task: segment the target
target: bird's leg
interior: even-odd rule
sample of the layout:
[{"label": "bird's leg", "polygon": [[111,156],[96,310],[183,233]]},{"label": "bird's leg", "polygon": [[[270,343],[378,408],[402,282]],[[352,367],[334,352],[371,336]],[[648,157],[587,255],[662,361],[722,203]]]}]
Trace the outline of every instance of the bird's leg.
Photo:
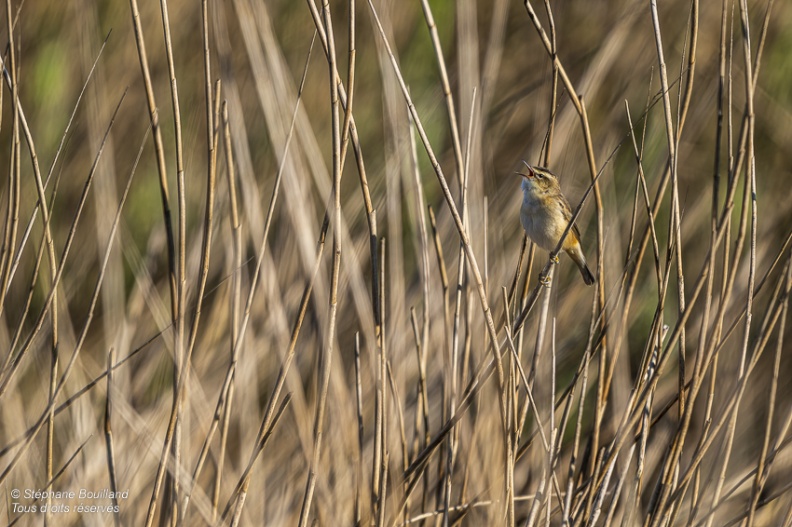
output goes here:
[{"label": "bird's leg", "polygon": [[551,252],[550,257],[550,261],[554,264],[559,264],[559,259],[557,254],[552,254]]}]

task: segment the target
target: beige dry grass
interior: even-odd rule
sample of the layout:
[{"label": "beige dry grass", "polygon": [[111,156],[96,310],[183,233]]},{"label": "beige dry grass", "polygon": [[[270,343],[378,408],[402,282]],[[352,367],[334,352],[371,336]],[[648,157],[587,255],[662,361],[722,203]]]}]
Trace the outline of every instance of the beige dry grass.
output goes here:
[{"label": "beige dry grass", "polygon": [[[789,372],[788,298],[792,283],[789,118],[792,108],[788,54],[792,6],[785,2],[514,2],[262,1],[194,2],[5,1],[1,141],[3,241],[0,263],[0,458],[3,521],[16,525],[678,525],[791,525]],[[588,289],[566,259],[557,266],[525,239],[518,218],[520,191],[514,171],[524,160],[553,167],[573,205],[597,284]]]}]

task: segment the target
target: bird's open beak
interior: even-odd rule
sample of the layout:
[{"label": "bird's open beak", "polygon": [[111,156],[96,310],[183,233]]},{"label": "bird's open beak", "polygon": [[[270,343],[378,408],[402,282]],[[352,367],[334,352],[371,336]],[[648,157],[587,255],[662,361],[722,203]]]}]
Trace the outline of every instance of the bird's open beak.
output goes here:
[{"label": "bird's open beak", "polygon": [[514,173],[518,175],[519,175],[524,178],[530,178],[534,177],[535,173],[532,167],[529,165],[524,161],[523,162],[527,170],[527,173],[522,172],[518,171]]}]

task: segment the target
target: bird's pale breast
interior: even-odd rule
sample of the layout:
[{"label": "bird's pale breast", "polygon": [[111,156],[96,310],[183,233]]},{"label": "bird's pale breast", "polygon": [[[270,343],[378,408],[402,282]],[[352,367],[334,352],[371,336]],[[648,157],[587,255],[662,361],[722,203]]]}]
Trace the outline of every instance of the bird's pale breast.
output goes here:
[{"label": "bird's pale breast", "polygon": [[568,221],[564,216],[561,208],[556,206],[545,206],[542,200],[547,200],[549,196],[543,195],[538,196],[531,192],[525,192],[520,212],[521,224],[532,241],[544,249],[549,251],[554,249],[563,233]]}]

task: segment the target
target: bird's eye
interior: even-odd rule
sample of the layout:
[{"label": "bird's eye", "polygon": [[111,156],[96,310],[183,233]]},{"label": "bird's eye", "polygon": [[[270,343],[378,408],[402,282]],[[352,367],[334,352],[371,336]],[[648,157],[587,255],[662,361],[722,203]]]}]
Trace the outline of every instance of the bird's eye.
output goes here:
[{"label": "bird's eye", "polygon": [[535,172],[536,175],[538,179],[543,179],[544,177],[544,175],[540,172]]}]

